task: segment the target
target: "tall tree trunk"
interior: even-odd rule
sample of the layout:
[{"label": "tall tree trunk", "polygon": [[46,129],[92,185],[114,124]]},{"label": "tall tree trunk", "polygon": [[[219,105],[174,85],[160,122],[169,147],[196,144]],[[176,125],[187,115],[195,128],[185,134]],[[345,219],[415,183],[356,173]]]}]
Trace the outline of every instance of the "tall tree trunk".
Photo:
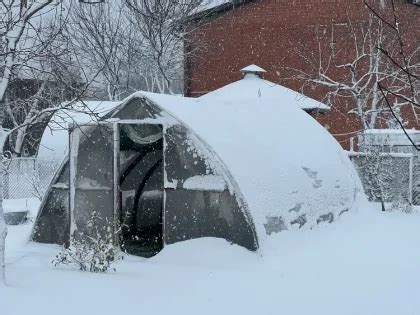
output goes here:
[{"label": "tall tree trunk", "polygon": [[2,284],[6,284],[5,263],[5,242],[7,234],[7,227],[4,219],[3,210],[3,176],[3,172],[1,172],[0,179],[0,233],[0,285]]},{"label": "tall tree trunk", "polygon": [[6,134],[3,129],[4,103],[6,90],[11,76],[11,72],[10,69],[13,62],[11,56],[7,56],[5,64],[5,69],[0,84],[0,106],[0,112],[0,176],[0,284],[6,285],[5,260],[5,242],[7,234],[7,227],[4,219],[3,202],[3,186],[4,170],[1,164],[6,136]]},{"label": "tall tree trunk", "polygon": [[[3,184],[4,170],[1,164],[3,158],[3,154],[4,146],[6,139],[6,134],[3,128],[4,105],[6,90],[9,84],[10,79],[12,74],[11,69],[14,62],[14,54],[9,54],[6,58],[4,65],[5,65],[3,76],[0,83],[0,106],[0,126],[0,284],[6,284],[5,261],[5,244],[7,233],[7,227],[4,219],[3,202]],[[16,46],[12,46],[13,50]]]},{"label": "tall tree trunk", "polygon": [[[18,38],[9,39],[7,47],[9,53],[5,58],[3,75],[0,82],[0,106],[0,127],[0,164],[3,158],[3,153],[6,135],[3,129],[3,125],[4,105],[6,91],[10,81],[12,74],[11,70],[15,60],[15,56],[14,52],[16,47],[16,44],[21,35],[23,31],[23,27],[19,27],[21,28],[17,28],[18,34]],[[7,227],[4,219],[3,202],[3,184],[4,170],[1,164],[0,166],[0,284],[6,284],[5,261],[5,244],[7,233]]]}]

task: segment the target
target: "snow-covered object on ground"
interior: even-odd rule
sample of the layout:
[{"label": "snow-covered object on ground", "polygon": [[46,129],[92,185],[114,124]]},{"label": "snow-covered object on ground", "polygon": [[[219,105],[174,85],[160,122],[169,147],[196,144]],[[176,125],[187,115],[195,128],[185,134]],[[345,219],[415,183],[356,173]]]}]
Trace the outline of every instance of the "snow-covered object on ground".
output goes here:
[{"label": "snow-covered object on ground", "polygon": [[4,213],[17,212],[26,212],[28,211],[31,217],[35,217],[38,211],[39,205],[40,205],[40,201],[36,198],[22,198],[18,199],[7,199],[3,201]]},{"label": "snow-covered object on ground", "polygon": [[98,121],[98,119],[102,117],[119,104],[119,102],[101,101],[85,101],[84,103],[74,107],[73,109],[62,109],[57,111],[50,120],[48,126],[44,131],[37,156],[43,159],[62,160],[68,149],[68,126],[73,123],[78,124],[93,123]]},{"label": "snow-covered object on ground", "polygon": [[[79,220],[79,226],[72,230],[82,229],[87,203],[92,211],[96,208],[110,214],[114,212],[112,195],[105,192],[115,186],[114,179],[120,177],[111,174],[112,166],[112,151],[105,148],[112,138],[108,132],[119,128],[121,133],[131,140],[125,144],[126,154],[153,138],[157,145],[160,138],[164,139],[163,147],[156,146],[151,157],[156,160],[147,163],[156,166],[143,169],[142,173],[157,174],[152,191],[158,190],[166,194],[160,202],[140,195],[135,200],[142,202],[150,214],[154,208],[159,216],[163,205],[165,218],[163,223],[165,242],[171,243],[203,236],[214,236],[223,237],[251,249],[261,248],[267,237],[283,230],[298,228],[311,228],[323,222],[335,222],[342,213],[356,209],[359,197],[364,198],[362,186],[352,164],[340,146],[330,134],[306,112],[300,109],[296,93],[267,81],[252,73],[247,73],[243,79],[199,98],[188,98],[143,92],[135,93],[104,117],[103,123],[110,122],[106,133],[86,129],[82,133],[93,135],[92,141],[80,142],[81,157],[74,148],[70,163],[70,216],[77,214],[72,223]],[[132,190],[142,192],[148,189],[135,187],[126,190],[123,204],[131,204]],[[45,225],[39,224],[37,231],[46,231],[44,241],[51,238],[47,227],[55,218],[44,219]],[[164,158],[163,176],[155,172]],[[90,183],[99,182],[85,187],[85,176],[89,177]],[[51,215],[55,212],[52,208],[44,212]],[[89,197],[89,191],[97,191],[95,196]],[[97,138],[103,134],[108,134],[107,138]],[[129,163],[139,163],[135,157]],[[63,203],[63,208],[67,208],[69,203]],[[141,155],[141,161],[145,161],[145,155]],[[129,217],[141,215],[136,212]],[[306,99],[312,104],[317,101]]]},{"label": "snow-covered object on ground", "polygon": [[39,208],[40,202],[37,198],[22,198],[20,199],[7,199],[3,201],[3,205],[4,217],[7,224],[11,225],[15,225],[20,224],[25,222],[28,218],[31,219],[35,218]]}]

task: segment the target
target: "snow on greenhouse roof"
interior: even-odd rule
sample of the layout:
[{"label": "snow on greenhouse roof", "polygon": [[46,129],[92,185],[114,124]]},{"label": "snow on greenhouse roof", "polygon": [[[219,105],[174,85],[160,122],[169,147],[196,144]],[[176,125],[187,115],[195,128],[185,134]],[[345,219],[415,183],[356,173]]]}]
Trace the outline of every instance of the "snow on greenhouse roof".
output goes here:
[{"label": "snow on greenhouse roof", "polygon": [[[322,126],[306,113],[295,106],[295,99],[286,94],[275,93],[270,95],[271,88],[263,89],[261,93],[254,95],[248,90],[234,84],[223,97],[220,91],[195,99],[148,93],[138,93],[134,95],[147,98],[191,129],[212,151],[215,159],[223,163],[223,168],[229,172],[252,216],[259,236],[263,236],[271,223],[277,220],[277,227],[273,227],[274,231],[278,228],[279,220],[284,220],[285,227],[290,227],[290,221],[299,226],[304,221],[308,222],[307,226],[311,226],[319,220],[331,216],[335,219],[343,212],[351,210],[355,204],[357,192],[363,191],[360,182],[352,164],[338,143]],[[242,80],[247,84],[254,78]]]},{"label": "snow on greenhouse roof", "polygon": [[313,110],[328,111],[330,108],[326,105],[318,101],[303,95],[288,88],[260,78],[258,75],[249,72],[245,74],[244,78],[216,90],[208,93],[199,98],[215,102],[222,99],[226,101],[230,100],[234,101],[243,100],[252,100],[257,103],[264,102],[273,102],[277,104],[277,106],[291,106],[309,111]]},{"label": "snow on greenhouse roof", "polygon": [[[255,65],[251,65],[242,70],[248,70],[243,79],[209,93],[199,98],[200,99],[216,102],[220,99],[238,101],[242,99],[254,100],[256,102],[270,101],[278,103],[278,106],[292,106],[299,107],[305,110],[327,110],[329,107],[317,101],[284,87],[262,79],[249,72],[261,72],[265,70]],[[66,152],[68,147],[67,134],[68,124],[73,122],[80,123],[88,123],[102,117],[122,102],[96,101],[86,101],[84,105],[76,106],[74,110],[60,110],[55,113],[43,135],[38,154],[40,158],[62,159]],[[180,96],[175,96],[182,102],[188,101],[188,98],[184,98]],[[87,106],[92,114],[86,113],[82,106]],[[197,99],[193,99],[189,101],[195,102]]]}]

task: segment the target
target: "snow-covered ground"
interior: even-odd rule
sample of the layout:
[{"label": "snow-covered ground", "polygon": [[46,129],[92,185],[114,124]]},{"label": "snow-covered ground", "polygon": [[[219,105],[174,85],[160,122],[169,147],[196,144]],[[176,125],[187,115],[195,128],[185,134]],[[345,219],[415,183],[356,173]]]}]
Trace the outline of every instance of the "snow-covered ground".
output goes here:
[{"label": "snow-covered ground", "polygon": [[77,315],[82,314],[252,314],[310,314],[315,315],[342,314],[420,314],[420,213],[408,214],[396,212],[383,213],[371,205],[356,213],[347,213],[335,224],[319,226],[315,230],[282,232],[269,238],[263,255],[253,253],[220,239],[199,239],[168,246],[155,258],[145,259],[130,256],[117,263],[115,273],[95,274],[53,267],[50,262],[59,250],[58,246],[26,243],[32,223],[10,227],[7,242],[7,266],[8,288],[0,288],[0,315],[43,314]]}]

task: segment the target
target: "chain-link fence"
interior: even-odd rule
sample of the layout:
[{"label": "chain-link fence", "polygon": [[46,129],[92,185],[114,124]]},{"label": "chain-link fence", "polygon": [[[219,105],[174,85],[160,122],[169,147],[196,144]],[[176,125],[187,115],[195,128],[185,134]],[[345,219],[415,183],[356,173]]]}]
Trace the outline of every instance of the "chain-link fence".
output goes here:
[{"label": "chain-link fence", "polygon": [[7,173],[3,177],[3,199],[33,198],[31,197],[42,198],[47,188],[59,165],[58,161],[47,160],[32,158],[15,158],[11,160]]},{"label": "chain-link fence", "polygon": [[349,155],[359,174],[366,194],[371,201],[398,202],[413,204],[418,204],[420,200],[417,190],[415,171],[417,168],[414,162],[418,160],[410,153],[386,153],[373,151],[371,152],[350,152]]},{"label": "chain-link fence", "polygon": [[413,157],[413,169],[412,171],[413,175],[412,181],[413,181],[412,197],[412,201],[414,205],[420,205],[420,171],[419,156],[418,155]]}]

